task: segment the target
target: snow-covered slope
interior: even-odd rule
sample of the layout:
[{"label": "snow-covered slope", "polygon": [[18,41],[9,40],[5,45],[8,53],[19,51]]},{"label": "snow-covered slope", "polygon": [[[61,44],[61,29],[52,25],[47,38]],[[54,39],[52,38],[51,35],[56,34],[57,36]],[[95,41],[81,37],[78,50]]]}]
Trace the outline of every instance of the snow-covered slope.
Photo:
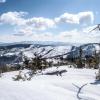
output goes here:
[{"label": "snow-covered slope", "polygon": [[[49,57],[59,55],[61,55],[70,51],[72,47],[73,46],[67,45],[63,46],[65,45],[54,45],[56,46],[52,45],[30,45],[30,46],[26,48],[27,44],[26,47],[24,43],[24,45],[16,45],[18,46],[17,48],[14,44],[14,47],[12,46],[5,49],[5,47],[3,51],[1,48],[0,53],[0,62],[1,60],[0,64],[3,63],[6,63],[6,61],[6,59],[9,59],[9,62],[7,62],[7,63],[11,64],[9,63],[13,63],[11,62],[15,63],[14,61],[16,61],[16,64],[18,62],[20,61],[21,63],[21,59],[17,59],[22,57],[25,56],[29,58],[34,58],[34,55],[35,53],[40,55],[44,55],[44,57]],[[4,61],[5,59],[5,62]]]},{"label": "snow-covered slope", "polygon": [[[65,69],[67,70],[67,73],[64,73],[61,78],[61,76],[51,75],[52,76],[46,75],[37,75],[33,77],[31,81],[13,81],[12,78],[13,77],[19,73],[17,72],[12,72],[4,73],[2,77],[0,79],[0,100],[100,100],[100,82],[95,82],[95,71],[97,70],[89,69],[78,69],[68,68],[68,66],[61,66],[58,70]],[[79,95],[79,98],[77,97],[77,93],[79,89],[78,87],[80,87],[85,84],[86,84],[81,90]],[[43,72],[45,73],[45,72],[57,70],[57,69],[54,67],[47,69]],[[79,99],[80,97],[82,99]]]},{"label": "snow-covered slope", "polygon": [[[61,55],[65,53],[70,52],[70,51],[72,47],[73,46],[48,46],[44,47],[37,47],[39,48],[36,47],[31,49],[23,50],[25,52],[23,52],[25,56],[30,57],[34,57],[34,53],[36,53],[42,55],[46,54],[44,57],[48,57],[52,56]],[[47,53],[49,50],[50,52],[48,54]]]},{"label": "snow-covered slope", "polygon": [[95,43],[93,44],[91,44],[83,45],[82,48],[84,55],[92,55],[96,53],[97,51],[97,54],[100,50],[100,45]]},{"label": "snow-covered slope", "polygon": [[[65,58],[69,57],[67,58],[79,57],[80,53],[79,50],[80,52],[80,48],[81,46],[82,51],[82,56],[91,56],[95,54],[96,53],[100,52],[100,44],[98,43],[92,43],[79,46],[80,47],[78,47],[71,45],[66,45],[54,43],[54,46],[53,44],[51,45],[49,44],[48,46],[47,44],[45,45],[41,44],[43,45],[39,44],[38,45],[36,44],[27,44],[29,43],[24,44],[25,42],[22,44],[10,45],[6,47],[4,46],[3,48],[1,45],[0,50],[0,61],[4,63],[7,63],[2,61],[5,61],[3,60],[7,61],[5,59],[9,59],[9,61],[8,63],[15,61],[15,59],[19,57],[20,59],[22,55],[23,56],[26,56],[30,58],[33,58],[35,53],[41,55],[45,55],[42,57],[49,58],[47,57],[52,57],[58,55],[62,55],[66,53],[69,53],[67,57],[67,55],[63,56]],[[17,60],[21,62],[19,59]],[[10,59],[11,59],[13,60],[10,61]]]},{"label": "snow-covered slope", "polygon": [[100,52],[100,44],[98,43],[92,43],[88,44],[85,44],[78,47],[75,47],[73,46],[70,53],[69,54],[70,59],[72,57],[79,57],[80,53],[80,47],[82,50],[82,55],[83,57],[87,56],[91,56],[95,55],[95,54]]}]

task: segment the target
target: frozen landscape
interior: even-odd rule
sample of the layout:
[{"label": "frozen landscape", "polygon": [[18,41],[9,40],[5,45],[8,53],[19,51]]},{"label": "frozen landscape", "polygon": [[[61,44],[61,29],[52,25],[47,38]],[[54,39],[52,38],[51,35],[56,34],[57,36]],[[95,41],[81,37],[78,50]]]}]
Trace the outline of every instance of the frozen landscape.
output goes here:
[{"label": "frozen landscape", "polygon": [[[44,75],[38,74],[34,75],[34,77],[29,81],[21,81],[23,80],[17,81],[13,81],[12,77],[13,77],[18,74],[18,71],[3,73],[1,78],[0,79],[0,100],[100,100],[100,81],[95,81],[95,72],[97,72],[97,70],[91,69],[81,69],[69,68],[69,66],[61,66],[57,69],[56,68],[56,67],[49,68],[44,71],[43,72]],[[62,76],[52,75],[45,75],[46,72],[49,72],[57,70],[62,70],[62,69],[66,69],[67,71],[67,72],[62,74]],[[23,70],[23,73],[25,73],[29,70]],[[81,88],[80,90],[78,89]]]},{"label": "frozen landscape", "polygon": [[100,0],[0,0],[0,100],[100,100]]},{"label": "frozen landscape", "polygon": [[[93,63],[94,60],[98,61],[97,58],[99,54],[100,46],[99,48],[99,43],[94,43],[86,44],[78,46],[57,44],[53,43],[54,44],[45,44],[47,45],[39,44],[23,44],[19,43],[21,44],[9,44],[1,46],[0,59],[1,67],[3,63],[7,64],[7,66],[3,66],[3,68],[7,67],[6,71],[2,73],[1,72],[0,83],[0,100],[99,100],[100,96],[99,89],[100,91],[100,81],[96,81],[96,73],[98,72],[98,68],[94,69],[97,64]],[[53,61],[52,65],[47,68],[49,63],[49,62],[48,63],[42,71],[42,73],[38,73],[33,75],[30,81],[26,79],[23,82],[23,79],[15,80],[17,81],[14,80],[15,76],[19,74],[19,70],[21,70],[21,77],[26,77],[24,75],[28,75],[27,77],[29,77],[28,71],[29,72],[33,70],[34,69],[29,70],[28,66],[32,63],[34,63],[35,62],[31,60],[40,56],[42,57],[40,61],[40,63],[43,59],[47,59],[47,61],[51,61]],[[79,68],[74,66],[72,65],[78,65],[79,62],[75,61],[70,61],[71,58],[76,59],[80,59],[80,46],[82,49],[82,63],[86,59],[85,64],[86,65],[87,63],[87,69],[86,66]],[[25,66],[24,64],[24,59],[26,58],[30,60],[30,61],[29,65],[27,66],[22,70],[17,66]],[[60,70],[65,70],[68,72],[62,73],[61,77],[60,74],[50,74],[50,73],[58,71],[62,71]],[[89,64],[92,64],[92,66],[88,66],[89,62],[88,61],[93,57],[93,61]],[[55,62],[57,66],[52,67]],[[61,66],[60,63],[63,64],[67,64],[62,66]],[[60,57],[64,57],[61,61]],[[11,69],[9,69],[13,67],[15,71]],[[35,65],[32,65],[32,67],[36,67]],[[38,67],[42,65],[41,64],[37,66]],[[62,63],[63,61],[67,63]],[[36,57],[35,53],[36,54],[38,55]],[[90,58],[85,58],[87,57],[91,57]],[[7,71],[11,71],[9,72],[7,72]],[[3,70],[5,69],[0,69]]]}]

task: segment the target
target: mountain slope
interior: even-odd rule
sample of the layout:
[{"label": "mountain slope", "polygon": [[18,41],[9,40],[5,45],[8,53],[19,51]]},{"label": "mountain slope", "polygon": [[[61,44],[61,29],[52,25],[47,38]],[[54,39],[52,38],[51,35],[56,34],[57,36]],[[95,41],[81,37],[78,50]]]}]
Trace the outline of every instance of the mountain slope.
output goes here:
[{"label": "mountain slope", "polygon": [[[99,43],[95,43],[85,44],[77,47],[77,46],[67,44],[65,45],[59,44],[58,46],[58,43],[55,43],[51,45],[52,44],[45,44],[47,45],[43,44],[42,45],[40,44],[28,44],[33,42],[29,42],[25,44],[25,42],[21,43],[23,44],[16,44],[5,46],[1,46],[0,49],[0,61],[1,61],[0,63],[4,61],[4,59],[6,64],[6,58],[9,59],[9,63],[12,62],[14,62],[16,58],[18,58],[19,56],[20,60],[18,59],[21,63],[21,57],[24,56],[28,57],[29,58],[34,58],[34,54],[36,53],[43,56],[44,58],[53,57],[59,55],[61,55],[65,58],[75,58],[79,57],[80,53],[79,52],[81,47],[82,51],[82,57],[91,56],[95,55],[96,52],[98,54],[100,51],[100,45]],[[64,54],[66,55],[63,56],[63,54]],[[43,54],[47,53],[46,54],[46,55]],[[50,43],[52,43],[51,41]]]}]

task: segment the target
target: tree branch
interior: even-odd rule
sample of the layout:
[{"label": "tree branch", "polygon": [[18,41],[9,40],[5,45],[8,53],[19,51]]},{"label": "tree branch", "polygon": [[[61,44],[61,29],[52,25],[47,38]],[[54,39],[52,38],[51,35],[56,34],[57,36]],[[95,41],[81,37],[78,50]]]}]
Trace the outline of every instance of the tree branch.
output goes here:
[{"label": "tree branch", "polygon": [[72,83],[74,86],[78,88],[77,97],[79,100],[83,99],[78,95],[80,94],[82,89],[84,89],[82,88],[88,84],[89,83],[84,84],[80,87]]}]

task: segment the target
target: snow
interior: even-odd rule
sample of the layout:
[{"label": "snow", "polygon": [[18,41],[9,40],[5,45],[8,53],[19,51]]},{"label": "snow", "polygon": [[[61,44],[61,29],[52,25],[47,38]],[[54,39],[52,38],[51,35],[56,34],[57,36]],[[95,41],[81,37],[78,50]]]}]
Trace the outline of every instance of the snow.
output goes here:
[{"label": "snow", "polygon": [[[32,80],[28,81],[21,81],[23,80],[17,81],[13,81],[12,78],[13,76],[18,74],[18,71],[4,73],[0,79],[0,100],[100,100],[100,82],[95,82],[95,72],[98,70],[90,69],[82,69],[68,68],[68,66],[62,66],[57,69],[55,67],[49,68],[42,72],[44,73],[52,71],[66,69],[67,71],[65,74],[64,72],[61,78],[61,76],[51,75],[44,75],[38,74],[33,77]],[[77,97],[78,87],[80,87],[85,84],[87,84],[82,88],[80,93],[79,96],[82,99],[78,99]],[[24,70],[24,72],[27,72],[27,70]]]},{"label": "snow", "polygon": [[64,54],[70,51],[72,47],[73,46],[54,46],[56,47],[51,46],[48,46],[44,47],[40,47],[30,48],[30,47],[24,50],[22,51],[24,51],[24,55],[30,58],[34,57],[34,53],[40,54],[43,55],[49,51],[50,49],[51,51],[49,53],[44,56],[45,57],[49,57],[59,55]]}]

